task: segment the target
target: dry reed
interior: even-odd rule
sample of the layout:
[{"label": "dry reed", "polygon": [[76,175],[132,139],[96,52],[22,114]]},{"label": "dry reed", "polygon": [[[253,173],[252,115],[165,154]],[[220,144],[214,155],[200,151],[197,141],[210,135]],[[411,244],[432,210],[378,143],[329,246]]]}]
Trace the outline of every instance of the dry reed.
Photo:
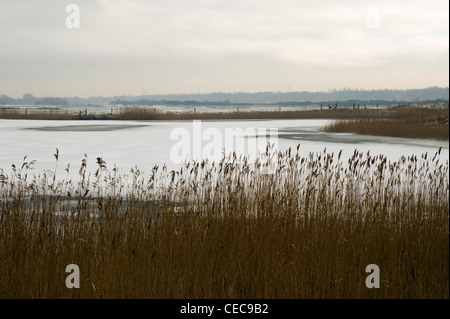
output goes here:
[{"label": "dry reed", "polygon": [[437,109],[406,107],[398,107],[393,109],[388,117],[355,119],[341,119],[334,121],[326,127],[326,131],[337,132],[345,132],[368,135],[386,136],[430,139],[449,140],[449,109]]},{"label": "dry reed", "polygon": [[[289,149],[276,157],[277,168],[273,174],[260,174],[263,164],[250,165],[245,158],[225,157],[218,163],[188,162],[176,172],[155,166],[148,175],[136,168],[123,175],[116,168],[108,169],[103,159],[97,159],[98,169],[94,174],[87,174],[86,160],[82,161],[78,181],[56,178],[53,172],[32,173],[33,162],[26,161],[9,172],[0,169],[0,298],[303,298],[449,298],[449,194],[448,163],[440,163],[439,154],[403,157],[394,163],[381,155],[374,156],[356,151],[345,164],[340,158],[341,154],[315,153],[303,158],[294,150]],[[365,285],[367,264],[378,264],[381,274],[381,289],[368,289]],[[80,268],[80,289],[68,289],[65,285],[65,266],[76,263]]]}]

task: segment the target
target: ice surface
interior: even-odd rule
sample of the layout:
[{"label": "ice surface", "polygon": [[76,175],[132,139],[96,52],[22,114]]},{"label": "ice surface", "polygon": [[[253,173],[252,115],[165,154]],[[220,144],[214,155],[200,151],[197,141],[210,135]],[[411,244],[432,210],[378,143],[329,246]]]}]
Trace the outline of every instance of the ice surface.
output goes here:
[{"label": "ice surface", "polygon": [[[178,140],[171,140],[171,133],[176,129],[189,132],[191,149],[196,142],[203,149],[209,140],[203,140],[200,144],[194,139],[193,121],[48,121],[26,120],[0,120],[0,166],[6,173],[10,172],[11,164],[21,165],[24,157],[27,156],[27,160],[36,160],[34,172],[39,173],[45,170],[54,170],[56,162],[53,154],[59,149],[59,160],[57,174],[59,178],[66,178],[65,169],[70,162],[70,177],[77,179],[78,171],[85,153],[88,159],[88,170],[93,171],[97,170],[96,158],[101,157],[107,164],[108,169],[116,165],[120,172],[129,172],[131,168],[136,166],[145,172],[150,172],[153,166],[167,164],[168,170],[177,169],[181,166],[171,158],[171,153]],[[421,155],[426,152],[432,155],[442,146],[441,163],[449,160],[449,145],[447,141],[436,141],[368,136],[342,133],[324,133],[323,128],[329,120],[213,120],[201,122],[201,133],[205,132],[209,128],[217,129],[225,139],[227,129],[250,129],[246,132],[269,132],[270,127],[278,130],[278,147],[282,152],[290,147],[294,150],[300,143],[300,155],[306,156],[311,152],[323,152],[326,147],[327,152],[337,154],[342,149],[342,161],[352,156],[355,149],[375,155],[384,154],[391,160],[396,161],[402,156]],[[257,137],[251,135],[238,137],[235,139],[244,139],[245,143]],[[259,139],[267,137],[260,134]],[[191,159],[195,155],[191,152]]]}]

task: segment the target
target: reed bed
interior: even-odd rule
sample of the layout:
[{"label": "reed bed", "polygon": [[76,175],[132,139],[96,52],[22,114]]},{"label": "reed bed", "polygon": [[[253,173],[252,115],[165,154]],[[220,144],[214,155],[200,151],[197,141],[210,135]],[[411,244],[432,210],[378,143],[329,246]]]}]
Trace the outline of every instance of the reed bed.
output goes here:
[{"label": "reed bed", "polygon": [[66,111],[57,112],[41,111],[31,111],[26,114],[24,110],[10,109],[6,109],[0,110],[0,118],[9,119],[63,120],[93,120],[97,119],[112,120],[208,120],[249,119],[358,119],[404,119],[417,121],[421,120],[448,119],[448,108],[436,107],[429,108],[418,106],[404,106],[375,109],[371,108],[354,109],[346,107],[340,107],[336,109],[306,109],[300,108],[297,110],[266,110],[256,111],[248,110],[244,107],[236,109],[235,111],[213,112],[198,112],[187,110],[179,113],[170,111],[170,108],[163,110],[147,107],[126,107],[113,114],[86,114],[84,109],[81,113],[69,113]]},{"label": "reed bed", "polygon": [[[137,168],[125,173],[119,172],[115,167],[108,169],[105,161],[98,157],[96,173],[88,173],[85,158],[81,164],[78,181],[56,177],[54,172],[33,173],[33,163],[25,158],[22,165],[12,166],[11,171],[0,170],[0,298],[270,298],[449,298],[449,186],[448,163],[439,163],[439,152],[420,156],[405,156],[397,161],[389,161],[385,156],[355,151],[351,158],[344,162],[340,154],[318,152],[302,158],[298,149],[277,153],[269,163],[251,163],[232,154],[215,163],[191,161],[175,172],[156,166],[147,174]],[[65,284],[67,264],[77,264],[80,268],[80,288],[68,289]],[[368,289],[365,284],[367,264],[377,264],[380,269],[380,288]],[[275,169],[272,174],[263,174],[267,164]]]},{"label": "reed bed", "polygon": [[416,138],[445,140],[449,140],[449,109],[435,109],[407,107],[398,107],[393,109],[389,116],[385,116],[376,118],[349,119],[338,119],[328,124],[325,130],[335,132],[347,132],[366,135],[389,136],[397,137]]},{"label": "reed bed", "polygon": [[240,108],[236,111],[218,112],[200,112],[188,111],[179,113],[157,110],[152,108],[138,107],[130,107],[122,109],[120,113],[115,115],[115,118],[121,120],[225,120],[240,119],[244,120],[251,119],[391,119],[412,121],[416,122],[421,121],[432,121],[446,119],[448,124],[449,113],[449,109],[440,107],[430,107],[400,105],[393,107],[376,109],[372,108],[353,109],[346,107],[340,107],[336,109],[310,109],[288,110],[249,111],[244,108]]},{"label": "reed bed", "polygon": [[78,115],[72,114],[66,111],[61,112],[43,111],[33,111],[27,112],[14,109],[5,109],[0,111],[0,118],[5,119],[14,119],[12,120],[18,119],[41,120],[76,120],[81,118]]},{"label": "reed bed", "polygon": [[293,110],[283,110],[275,111],[271,110],[265,111],[249,111],[244,108],[234,111],[212,112],[196,112],[192,111],[174,112],[169,109],[164,111],[146,107],[127,107],[112,115],[108,114],[87,114],[83,111],[82,113],[70,113],[66,112],[60,113],[44,111],[26,113],[23,111],[12,109],[10,110],[0,111],[0,118],[7,119],[23,119],[46,120],[227,120],[240,119],[244,120],[249,119],[290,119],[294,118],[299,119],[334,118],[370,118],[382,116],[383,112],[381,110],[367,109],[358,110],[348,109],[339,109],[309,110],[305,109]]},{"label": "reed bed", "polygon": [[382,114],[381,110],[371,109],[356,110],[343,108],[339,109],[310,110],[306,109],[292,110],[282,110],[276,111],[272,110],[264,111],[251,111],[241,108],[235,111],[217,112],[187,112],[176,113],[168,111],[166,112],[149,108],[130,107],[123,110],[115,117],[120,120],[232,120],[267,119],[265,120],[276,119],[292,119],[343,118],[368,118],[378,117]]},{"label": "reed bed", "polygon": [[413,138],[431,139],[444,140],[449,140],[449,129],[448,120],[444,123],[435,125],[426,123],[411,122],[406,120],[362,119],[358,120],[340,120],[334,121],[326,127],[326,131],[339,132],[346,132],[367,135]]}]

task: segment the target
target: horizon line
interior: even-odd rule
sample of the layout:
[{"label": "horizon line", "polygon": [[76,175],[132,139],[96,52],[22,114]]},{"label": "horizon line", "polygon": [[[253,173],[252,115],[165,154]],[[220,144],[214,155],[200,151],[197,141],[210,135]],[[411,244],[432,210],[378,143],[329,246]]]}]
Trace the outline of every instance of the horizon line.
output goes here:
[{"label": "horizon line", "polygon": [[351,88],[347,87],[341,88],[330,88],[326,90],[316,91],[302,91],[298,90],[292,91],[212,91],[208,92],[172,93],[155,93],[135,94],[127,93],[112,95],[92,95],[88,96],[72,95],[36,95],[26,92],[18,97],[11,96],[5,93],[0,92],[0,96],[5,96],[14,99],[22,99],[25,95],[29,94],[34,97],[39,98],[77,98],[86,99],[93,98],[126,97],[153,96],[183,95],[199,95],[222,94],[259,94],[264,93],[281,94],[304,93],[310,93],[314,94],[323,93],[331,93],[347,91],[352,92],[352,91],[357,92],[386,91],[406,91],[423,90],[435,88],[442,89],[449,89],[449,86],[441,86],[433,85],[435,86],[430,86],[418,88],[410,88],[406,89],[392,88],[372,89],[362,88]]}]

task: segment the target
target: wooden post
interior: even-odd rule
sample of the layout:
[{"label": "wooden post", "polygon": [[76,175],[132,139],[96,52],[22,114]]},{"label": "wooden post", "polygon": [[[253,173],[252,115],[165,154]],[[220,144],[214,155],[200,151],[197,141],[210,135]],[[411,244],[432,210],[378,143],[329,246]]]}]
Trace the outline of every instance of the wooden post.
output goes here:
[{"label": "wooden post", "polygon": [[113,108],[111,108],[111,115],[113,115]]},{"label": "wooden post", "polygon": [[87,116],[87,107],[85,110],[85,116]]}]

